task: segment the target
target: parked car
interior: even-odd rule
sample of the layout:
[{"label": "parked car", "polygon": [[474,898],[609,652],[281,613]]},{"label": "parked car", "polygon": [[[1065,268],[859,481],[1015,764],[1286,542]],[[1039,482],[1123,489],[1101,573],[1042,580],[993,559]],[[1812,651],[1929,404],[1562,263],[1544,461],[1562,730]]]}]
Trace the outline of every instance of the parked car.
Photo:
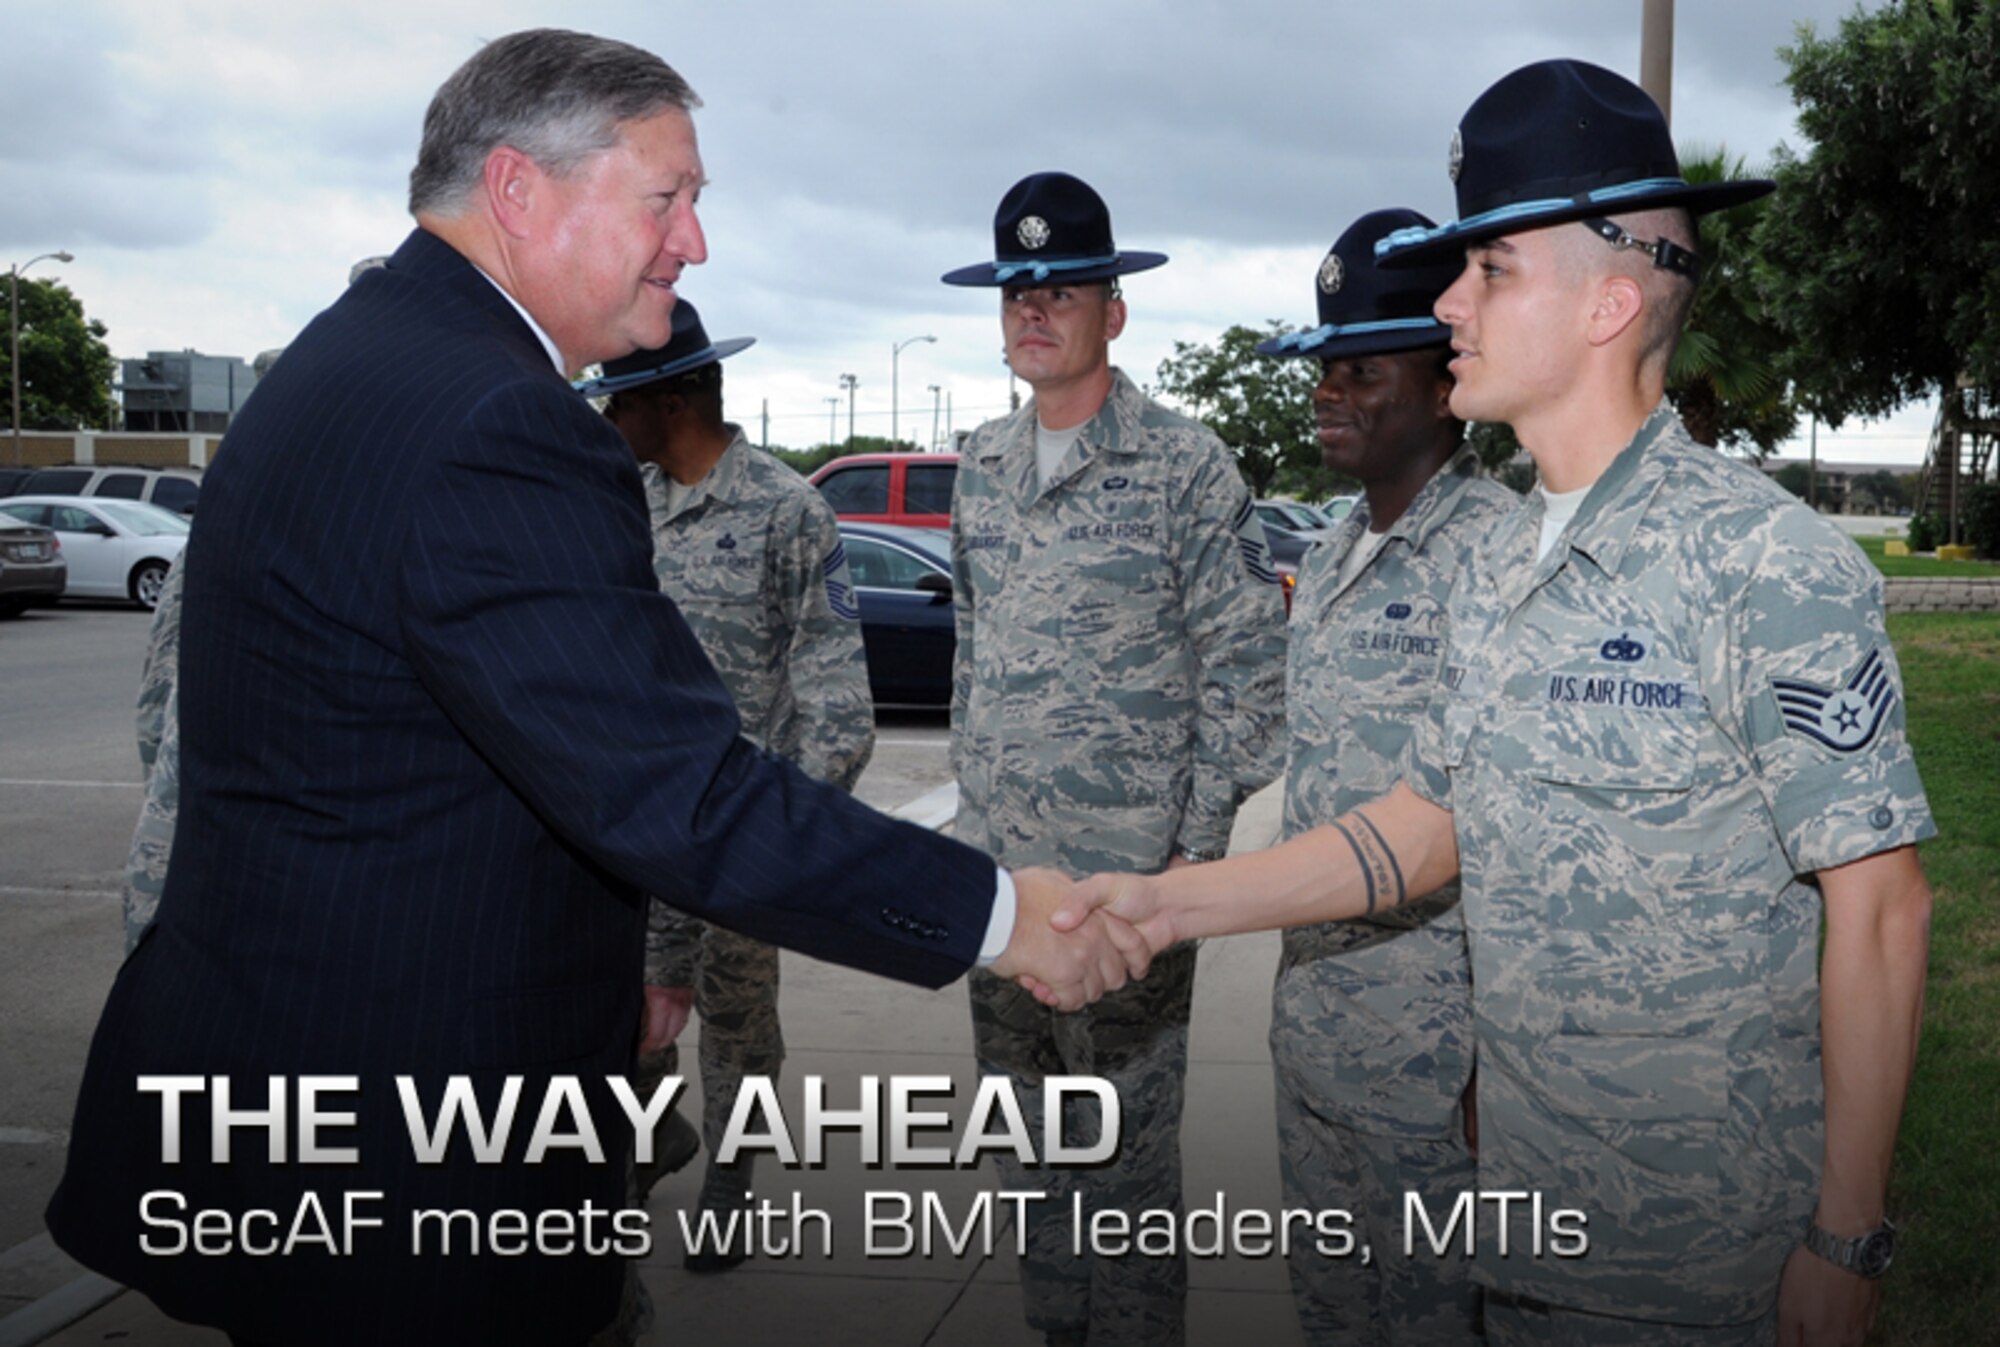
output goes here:
[{"label": "parked car", "polygon": [[1276,526],[1315,540],[1330,536],[1335,526],[1333,521],[1317,514],[1312,507],[1298,502],[1279,500],[1258,500],[1253,503],[1258,516],[1268,527]]},{"label": "parked car", "polygon": [[53,601],[63,593],[67,582],[67,565],[61,555],[61,543],[52,529],[0,516],[0,619],[16,617],[32,604]]},{"label": "parked car", "polygon": [[1358,495],[1349,494],[1331,497],[1317,508],[1336,524],[1344,520],[1358,502]]},{"label": "parked car", "polygon": [[0,514],[54,530],[68,568],[67,596],[128,599],[150,610],[156,606],[169,568],[185,546],[190,528],[187,518],[152,504],[113,499],[35,495],[0,498]]},{"label": "parked car", "polygon": [[951,505],[959,456],[954,453],[874,453],[845,456],[825,464],[808,479],[817,487],[839,518],[856,522],[944,529],[949,528]]},{"label": "parked car", "polygon": [[860,611],[872,696],[878,705],[948,707],[951,697],[955,628],[948,534],[935,528],[842,521],[839,526]]},{"label": "parked car", "polygon": [[1282,586],[1285,612],[1290,613],[1298,575],[1304,554],[1318,539],[1269,522],[1260,518]]},{"label": "parked car", "polygon": [[194,513],[199,494],[200,478],[195,469],[163,469],[118,465],[68,465],[31,470],[19,480],[0,479],[0,498],[21,495],[54,496],[90,496],[142,501],[186,515]]}]

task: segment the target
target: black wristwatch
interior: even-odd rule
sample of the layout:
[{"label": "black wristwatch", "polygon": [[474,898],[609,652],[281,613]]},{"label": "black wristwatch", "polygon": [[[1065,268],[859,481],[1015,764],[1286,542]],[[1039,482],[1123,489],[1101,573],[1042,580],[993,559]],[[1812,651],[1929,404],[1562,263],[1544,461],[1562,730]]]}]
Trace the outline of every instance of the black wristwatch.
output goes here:
[{"label": "black wristwatch", "polygon": [[1833,1235],[1815,1224],[1810,1224],[1803,1241],[1805,1247],[1813,1253],[1839,1267],[1869,1279],[1879,1278],[1888,1270],[1893,1258],[1896,1228],[1886,1217],[1878,1227],[1861,1235],[1844,1238]]}]

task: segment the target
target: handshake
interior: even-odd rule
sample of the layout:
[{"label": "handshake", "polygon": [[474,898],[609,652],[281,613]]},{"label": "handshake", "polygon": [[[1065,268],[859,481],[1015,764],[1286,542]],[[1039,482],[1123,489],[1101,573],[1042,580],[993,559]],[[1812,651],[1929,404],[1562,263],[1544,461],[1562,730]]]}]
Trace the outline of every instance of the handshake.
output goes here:
[{"label": "handshake", "polygon": [[1128,979],[1144,977],[1152,957],[1177,940],[1171,925],[1161,913],[1157,895],[1148,879],[1130,874],[1097,875],[1076,883],[1052,869],[1032,868],[1011,872],[1017,898],[1013,936],[990,970],[1017,982],[1044,1004],[1063,1011],[1075,1011],[1122,987]]}]

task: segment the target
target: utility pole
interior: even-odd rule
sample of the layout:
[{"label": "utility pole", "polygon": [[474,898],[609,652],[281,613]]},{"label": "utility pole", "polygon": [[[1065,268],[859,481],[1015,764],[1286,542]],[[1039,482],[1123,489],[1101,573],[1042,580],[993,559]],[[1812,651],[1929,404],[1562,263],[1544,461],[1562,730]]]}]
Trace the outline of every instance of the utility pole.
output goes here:
[{"label": "utility pole", "polygon": [[770,416],[768,406],[768,397],[762,399],[762,429],[760,441],[760,447],[768,452],[769,446],[769,440],[768,436]]},{"label": "utility pole", "polygon": [[1644,0],[1639,83],[1658,105],[1665,120],[1671,125],[1671,101],[1674,19],[1674,0]]},{"label": "utility pole", "polygon": [[841,386],[847,391],[849,407],[848,447],[851,449],[855,431],[855,394],[858,387],[858,377],[851,373],[843,373],[839,378]]},{"label": "utility pole", "polygon": [[824,399],[829,404],[829,434],[827,444],[831,446],[837,444],[836,431],[836,419],[840,398],[836,396],[829,396]]},{"label": "utility pole", "polygon": [[945,396],[945,419],[946,443],[950,442],[954,432],[954,428],[951,397],[951,393],[948,389]]},{"label": "utility pole", "polygon": [[1812,415],[1809,445],[1809,467],[1807,504],[1817,512],[1817,436],[1818,418],[1816,411]]},{"label": "utility pole", "polygon": [[934,384],[927,387],[933,394],[933,431],[929,447],[929,452],[937,452],[939,443],[938,437],[939,433],[942,387]]}]

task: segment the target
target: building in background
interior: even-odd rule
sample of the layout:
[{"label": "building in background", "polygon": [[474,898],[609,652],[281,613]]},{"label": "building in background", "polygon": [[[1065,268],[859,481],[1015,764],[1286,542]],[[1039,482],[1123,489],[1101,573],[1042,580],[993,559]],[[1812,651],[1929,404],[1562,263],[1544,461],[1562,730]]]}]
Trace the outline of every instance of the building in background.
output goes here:
[{"label": "building in background", "polygon": [[203,354],[190,349],[179,352],[149,352],[144,358],[121,360],[117,391],[122,394],[125,430],[135,432],[161,432],[189,434],[225,432],[254,387],[259,376],[243,358]]}]

